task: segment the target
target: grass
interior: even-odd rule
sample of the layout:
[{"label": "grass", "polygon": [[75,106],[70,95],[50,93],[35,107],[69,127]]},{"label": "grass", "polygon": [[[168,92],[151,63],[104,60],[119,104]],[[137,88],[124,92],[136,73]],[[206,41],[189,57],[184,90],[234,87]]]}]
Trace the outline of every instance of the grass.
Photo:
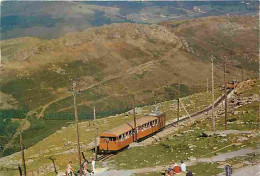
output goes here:
[{"label": "grass", "polygon": [[[156,165],[168,165],[174,162],[178,162],[183,159],[187,159],[189,156],[200,157],[203,155],[208,154],[205,157],[213,156],[228,151],[237,150],[242,147],[256,147],[257,142],[253,137],[239,145],[229,147],[214,153],[215,147],[218,149],[238,140],[239,135],[229,135],[226,137],[222,137],[200,138],[199,135],[202,131],[211,129],[210,123],[210,119],[204,119],[206,120],[196,122],[193,126],[181,130],[186,131],[190,129],[195,130],[186,133],[179,137],[173,134],[164,138],[162,142],[145,147],[139,147],[127,149],[112,158],[109,162],[109,166],[112,168],[121,169],[126,169],[146,167],[152,167]],[[68,161],[72,161],[73,163],[77,163],[76,143],[76,129],[74,123],[65,128],[59,130],[55,133],[50,135],[42,141],[25,150],[26,155],[26,160],[30,159],[34,161],[28,164],[28,170],[34,170],[46,164],[51,164],[49,158],[50,156],[55,158],[60,171],[65,170]],[[181,100],[190,113],[194,112],[203,108],[210,103],[210,97],[207,97],[206,92],[203,92],[184,97]],[[80,123],[80,133],[82,150],[87,158],[91,158],[94,154],[86,147],[93,139],[94,137],[92,121]],[[123,114],[97,120],[98,124],[98,132],[100,133],[119,125],[132,120],[134,116],[126,116]],[[173,100],[159,103],[161,112],[166,112],[168,121],[176,118],[176,102]],[[138,118],[150,112],[153,106],[144,106],[141,113],[137,116]],[[247,109],[250,109],[248,116],[254,116],[257,107],[248,105]],[[218,129],[223,129],[223,118],[217,119],[217,125]],[[10,161],[18,161],[21,156],[12,156]],[[51,124],[47,124],[47,130],[52,130]],[[193,151],[189,147],[191,144],[198,147],[193,147]],[[232,129],[234,124],[229,124],[228,128]],[[34,132],[36,134],[44,133],[43,131]],[[249,127],[249,124],[245,123],[245,129]],[[216,95],[220,95],[220,91],[216,91]],[[181,115],[185,115],[185,113],[182,109]],[[70,153],[64,151],[75,150]],[[102,165],[102,163],[97,163],[97,165]],[[256,130],[254,126],[252,130]]]},{"label": "grass", "polygon": [[[130,148],[119,154],[113,158],[112,167],[122,169],[132,169],[146,167],[153,167],[159,165],[170,165],[171,163],[178,162],[182,160],[188,160],[188,158],[192,156],[197,158],[202,157],[206,154],[208,155],[204,157],[210,157],[215,155],[214,151],[217,149],[220,149],[232,143],[236,136],[232,135],[228,135],[227,137],[217,137],[199,138],[200,134],[205,130],[195,130],[194,132],[190,132],[185,134],[180,137],[174,136],[175,135],[166,137],[163,141],[157,144],[150,146]],[[228,148],[222,150],[217,154],[226,152],[230,150],[236,150],[240,148],[240,146],[235,146],[235,145]],[[194,146],[196,147],[189,148],[189,146]],[[117,163],[114,166],[113,163]]]},{"label": "grass", "polygon": [[[52,156],[56,158],[57,164],[61,169],[65,169],[68,159],[76,163],[77,157],[75,152],[68,154],[62,154],[62,152],[75,148],[75,143],[74,139],[76,139],[75,132],[75,128],[74,124],[69,125],[66,121],[60,120],[44,120],[44,127],[39,129],[29,129],[23,133],[25,145],[28,146],[35,145],[29,148],[25,151],[27,159],[32,158],[35,162],[28,164],[28,169],[31,170],[35,169],[47,163],[52,163],[47,157]],[[127,117],[123,114],[107,118],[98,119],[98,131],[102,132],[126,122],[130,121],[134,118],[131,116]],[[83,146],[87,145],[91,141],[94,139],[92,121],[90,127],[88,122],[81,122],[80,127],[81,141]],[[198,108],[203,108],[208,101],[202,102],[197,100],[201,97],[207,97],[203,93],[200,93],[187,97],[182,98],[184,103],[191,103],[193,107],[198,103]],[[172,104],[176,106],[176,101],[167,101],[160,103],[162,113],[163,112],[166,112]],[[152,109],[152,106],[144,106],[142,112],[143,113],[137,116],[141,117]],[[87,157],[91,157],[93,155],[90,151],[83,148],[84,153]],[[172,113],[168,115],[168,120],[175,118],[174,114],[175,114],[173,109]],[[71,144],[65,146],[64,141],[71,141]],[[11,160],[16,160],[20,158],[20,156],[16,156]],[[70,125],[66,128],[61,129],[62,126],[66,126]],[[47,153],[41,153],[46,149]],[[39,157],[31,157],[29,156],[35,156],[39,155]],[[191,111],[195,111],[197,109],[191,109]],[[53,133],[58,130],[58,133],[53,134]],[[44,142],[40,141],[44,138]]]},{"label": "grass", "polygon": [[217,168],[219,165],[216,163],[198,163],[198,164],[191,166],[187,167],[187,169],[192,171],[195,175],[200,176],[210,176],[215,175],[219,173],[223,172],[223,169]]},{"label": "grass", "polygon": [[249,154],[245,156],[241,156],[230,159],[226,162],[230,165],[231,165],[231,166],[236,164],[246,162],[244,161],[251,163],[256,163],[258,162],[260,158],[260,154],[258,153],[251,153],[253,154]]},{"label": "grass", "polygon": [[[59,130],[63,127],[65,127],[73,123],[74,123],[74,121],[62,120],[52,120],[36,119],[30,118],[29,121],[30,121],[30,125],[29,129],[25,130],[22,134],[23,134],[23,143],[26,149],[32,146],[45,138]],[[14,142],[12,148],[14,151],[15,152],[21,151],[20,150],[19,136]]]},{"label": "grass", "polygon": [[65,127],[73,123],[74,123],[74,121],[54,120],[47,120],[41,119],[43,120],[30,120],[31,124],[31,127],[27,130],[23,132],[23,139],[24,145],[28,148],[40,141],[59,130],[63,127]]},{"label": "grass", "polygon": [[[260,140],[255,137],[249,139],[249,140],[241,142],[239,145],[231,145],[229,144],[238,143],[239,137],[245,136],[241,134],[231,134],[224,137],[212,137],[202,138],[198,136],[204,131],[211,130],[211,121],[209,117],[208,119],[197,121],[190,127],[185,127],[180,131],[194,130],[191,132],[185,133],[181,136],[177,136],[173,134],[166,137],[160,142],[150,146],[138,147],[128,149],[121,153],[117,155],[112,159],[110,164],[112,168],[117,169],[132,169],[146,167],[153,167],[159,165],[168,165],[174,162],[178,162],[181,160],[188,160],[188,157],[192,156],[197,158],[202,157],[209,157],[223,153],[237,150],[244,147],[249,147],[256,148],[257,144]],[[256,131],[259,127],[257,123],[258,101],[250,104],[245,105],[237,109],[240,112],[244,111],[248,112],[242,116],[238,122],[228,124],[228,129],[245,130],[249,130]],[[218,130],[224,130],[224,117],[222,116],[217,119],[216,125]],[[228,118],[237,118],[242,115],[238,113],[235,117],[229,114]],[[164,107],[169,107],[170,103],[163,103]],[[187,100],[186,98],[186,103],[194,101],[193,99]],[[214,170],[213,168],[212,172],[218,172],[218,169]],[[211,171],[210,173],[204,173],[207,175],[211,175]],[[231,146],[225,147],[229,145]],[[214,151],[219,150],[216,152]]]}]

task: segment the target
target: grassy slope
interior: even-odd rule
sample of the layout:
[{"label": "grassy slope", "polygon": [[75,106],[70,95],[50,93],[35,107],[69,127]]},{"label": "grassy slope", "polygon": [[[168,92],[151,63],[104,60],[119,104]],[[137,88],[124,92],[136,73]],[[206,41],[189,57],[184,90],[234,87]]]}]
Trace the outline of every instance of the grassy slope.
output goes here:
[{"label": "grassy slope", "polygon": [[[187,159],[188,156],[202,157],[206,154],[206,157],[212,156],[216,153],[210,153],[217,147],[218,149],[235,141],[239,138],[239,135],[228,135],[227,137],[217,138],[208,138],[196,140],[201,132],[210,128],[210,119],[205,120],[200,122],[196,122],[191,128],[194,132],[185,133],[182,137],[177,137],[173,134],[168,136],[160,143],[145,147],[140,147],[127,149],[111,159],[116,162],[110,162],[111,167],[125,169],[145,167],[150,167],[156,165],[167,165],[174,161],[178,161],[182,159]],[[28,170],[36,170],[41,166],[52,163],[48,158],[51,156],[55,158],[58,167],[60,171],[65,169],[68,160],[70,160],[76,163],[77,157],[75,149],[76,149],[76,144],[75,127],[73,124],[66,128],[63,128],[59,131],[33,146],[25,151],[27,162],[30,158],[33,162],[28,163]],[[209,96],[207,100],[207,93],[205,92],[182,98],[182,102],[184,102],[189,112],[195,111],[194,107],[201,109],[211,100]],[[90,158],[93,154],[84,147],[92,140],[94,135],[92,123],[86,122],[82,122],[80,125],[81,143],[82,149],[85,153],[86,157]],[[102,119],[98,119],[99,132],[101,132],[126,122],[132,119],[132,116],[127,117],[122,114],[117,116]],[[236,110],[242,112],[243,109],[249,112],[239,119],[241,120],[240,122],[246,121],[255,122],[257,110],[258,110],[257,103],[244,106]],[[167,120],[170,120],[174,118],[176,102],[168,101],[160,104],[162,111],[167,112]],[[243,142],[237,146],[232,146],[219,151],[218,153],[223,153],[229,151],[236,150],[242,147],[255,147],[257,142],[256,138],[251,138],[247,141]],[[229,125],[228,129],[251,130],[256,130],[258,126],[248,123],[241,125],[235,123]],[[4,168],[10,168],[6,173],[11,173],[13,169],[11,169],[20,157],[19,154],[11,156],[8,164],[1,169],[2,174]],[[201,173],[207,175],[220,172],[220,170],[216,168],[217,164],[211,165],[201,163],[204,165],[198,167],[212,168],[210,172]],[[254,86],[252,89],[244,91],[242,95],[245,95],[257,93]],[[151,106],[142,107],[142,114],[146,114],[151,110]],[[217,122],[218,129],[223,129],[223,118],[220,118]],[[188,144],[197,145],[192,152],[188,147]],[[200,171],[196,170],[197,166],[193,166],[192,168],[196,173],[200,173]],[[71,153],[65,153],[70,149],[75,150]],[[204,103],[197,101],[199,99],[204,100]],[[176,153],[182,153],[181,155],[176,155]],[[219,91],[217,91],[216,95],[219,95]],[[186,158],[183,158],[183,153],[186,157]],[[231,119],[231,114],[228,115]],[[99,165],[103,163],[96,163]],[[138,117],[142,116],[141,113]],[[185,112],[181,112],[182,115]],[[187,129],[183,129],[184,132]],[[158,175],[155,172],[154,175]]]},{"label": "grassy slope", "polygon": [[[29,107],[31,110],[54,100],[60,97],[66,97],[70,95],[66,90],[71,87],[71,79],[80,78],[78,85],[78,89],[85,90],[90,86],[94,86],[93,88],[82,92],[78,97],[79,106],[82,110],[86,109],[90,109],[90,105],[95,103],[98,108],[104,110],[116,109],[129,106],[129,92],[137,94],[137,104],[148,104],[154,102],[154,94],[157,94],[157,101],[162,101],[176,97],[174,93],[169,97],[170,90],[166,87],[178,82],[179,80],[190,89],[190,93],[205,89],[206,85],[206,80],[209,74],[209,62],[200,53],[205,44],[210,42],[210,36],[203,42],[194,44],[193,39],[201,35],[198,31],[202,24],[197,27],[192,20],[190,24],[182,23],[177,29],[173,28],[173,33],[169,32],[163,28],[143,25],[119,24],[98,28],[90,29],[81,33],[72,33],[58,39],[52,40],[46,40],[26,39],[2,41],[3,54],[3,76],[1,86],[1,90],[14,96],[19,102],[21,107]],[[67,112],[73,112],[71,97],[52,104],[46,108],[46,112],[54,112],[58,111]],[[232,63],[228,68],[233,71],[228,74],[229,80],[236,78],[240,71]],[[198,54],[197,56],[187,51],[183,40],[184,35],[191,46],[195,45],[198,47],[193,49]],[[222,74],[220,74],[221,67],[218,62],[215,69],[217,82],[221,82]],[[217,39],[225,36],[222,28],[217,28],[217,31],[208,30],[203,33],[211,33],[221,35]],[[235,35],[236,43],[241,43],[245,39],[239,37],[245,33],[241,30],[238,37]],[[211,54],[217,55],[215,46],[209,45],[208,48]],[[242,23],[238,18],[232,18],[232,24]],[[220,24],[227,22],[221,17],[214,17],[220,20]],[[203,25],[210,26],[214,18]],[[191,27],[192,33],[187,32],[189,24]],[[17,47],[12,47],[12,42],[17,43]],[[19,47],[22,43],[26,43],[27,46]],[[250,26],[249,30],[258,30]],[[235,52],[238,48],[230,48]],[[250,73],[245,70],[245,75]],[[252,33],[252,38],[255,34],[256,33]],[[221,45],[221,41],[217,45]],[[168,52],[169,57],[166,57]]]},{"label": "grassy slope", "polygon": [[[75,149],[76,145],[75,137],[75,128],[74,124],[73,124],[66,128],[63,128],[56,133],[49,136],[45,139],[25,151],[26,153],[26,160],[31,159],[34,161],[32,163],[28,163],[28,169],[33,170],[39,168],[40,166],[52,162],[47,158],[50,156],[56,158],[56,162],[60,170],[65,168],[68,160],[72,160],[75,164],[77,159],[75,151],[67,154],[61,153],[71,149]],[[191,104],[187,108],[190,113],[199,109],[203,109],[208,102],[210,102],[210,97],[207,98],[206,92],[192,95],[191,96],[182,98],[182,101],[186,104]],[[123,114],[102,119],[98,119],[99,132],[102,132],[126,122],[132,120],[132,116],[127,117]],[[86,145],[92,140],[94,136],[92,122],[90,122],[91,125],[89,126],[89,122],[81,122],[80,125],[81,145],[83,148],[83,150],[88,158],[92,156],[91,152],[86,149]],[[171,120],[175,118],[176,110],[176,102],[172,101],[167,101],[160,104],[162,111],[167,113],[167,120]],[[142,108],[142,114],[137,115],[140,117],[145,114],[151,111],[152,107],[150,106],[146,106]],[[12,162],[17,162],[15,161],[21,157],[14,155],[11,160],[7,167],[13,167]],[[220,95],[220,91],[216,91],[216,97]],[[196,101],[199,99],[204,100],[204,102]],[[181,115],[185,114],[181,110]],[[25,133],[25,138],[29,131]],[[171,104],[173,104],[172,109],[170,107]],[[27,143],[31,142],[27,139]]]},{"label": "grassy slope", "polygon": [[[186,133],[179,137],[172,134],[164,138],[163,141],[151,146],[131,148],[123,152],[112,158],[111,165],[113,168],[130,169],[146,167],[152,167],[158,165],[170,165],[171,163],[178,162],[181,160],[188,160],[188,157],[193,156],[197,158],[214,156],[223,153],[249,147],[256,148],[260,138],[257,136],[249,138],[249,140],[242,142],[238,140],[245,135],[236,135],[232,134],[225,137],[220,137],[198,138],[202,131],[211,130],[211,123],[210,118],[202,121],[198,121],[192,126],[188,128],[186,127],[181,131],[191,130],[195,131]],[[257,133],[259,124],[257,117],[259,102],[253,102],[255,103],[247,104],[235,110],[239,112],[237,115],[227,114],[230,119],[236,118],[240,121],[228,124],[228,129],[240,130],[244,131],[249,130],[253,131]],[[187,168],[199,175],[208,176],[222,172],[222,169],[217,169],[219,163],[201,163]],[[257,86],[255,85],[251,89],[242,91],[242,96],[247,96],[250,94],[258,94]],[[217,126],[218,130],[224,130],[224,118],[222,115],[217,121]],[[242,162],[241,158],[234,158],[226,162],[232,164]],[[256,159],[259,155],[251,158],[247,156],[247,161]],[[233,145],[226,148],[224,147],[234,143],[238,143],[238,145]],[[192,145],[194,146],[192,150],[188,147]],[[215,152],[214,151],[222,148],[224,149]],[[157,173],[152,173],[155,175],[161,175]],[[249,113],[242,114],[243,111]],[[145,173],[140,175],[146,175]]]},{"label": "grassy slope", "polygon": [[209,56],[213,55],[216,57],[215,62],[221,64],[221,61],[225,55],[228,58],[227,67],[236,66],[234,67],[240,68],[247,69],[251,71],[257,71],[258,67],[256,63],[258,62],[258,58],[259,38],[258,34],[259,32],[259,24],[257,16],[252,17],[244,16],[246,17],[238,16],[225,16],[220,17],[207,17],[195,20],[174,21],[161,23],[171,29],[175,32],[177,36],[181,37],[186,43],[185,47],[187,51],[207,60]]}]

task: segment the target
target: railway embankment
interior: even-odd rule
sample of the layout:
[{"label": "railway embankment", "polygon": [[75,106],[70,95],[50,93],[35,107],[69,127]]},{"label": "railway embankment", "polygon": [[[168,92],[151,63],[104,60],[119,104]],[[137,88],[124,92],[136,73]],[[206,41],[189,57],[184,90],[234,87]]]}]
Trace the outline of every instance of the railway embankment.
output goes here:
[{"label": "railway embankment", "polygon": [[[257,82],[253,84],[246,83],[249,87],[245,89],[242,86],[235,91],[232,96],[229,97],[228,106],[228,123],[227,130],[224,129],[224,115],[221,103],[219,105],[216,109],[216,121],[217,131],[214,133],[211,132],[211,113],[206,114],[202,113],[199,118],[195,118],[192,122],[184,121],[178,125],[182,128],[168,128],[171,129],[168,133],[159,137],[160,140],[154,140],[148,144],[141,146],[128,149],[110,159],[110,169],[136,170],[134,169],[146,170],[142,168],[155,168],[161,166],[165,168],[139,173],[136,175],[150,175],[159,176],[161,171],[173,163],[178,163],[183,160],[188,163],[195,162],[193,165],[188,166],[188,169],[192,169],[197,175],[204,176],[210,176],[223,172],[223,165],[228,164],[234,166],[235,171],[240,168],[259,165],[259,148],[257,145],[259,142],[259,126],[258,113],[259,99]],[[250,153],[242,153],[236,156],[228,157],[229,153],[233,153],[250,150]],[[213,158],[218,158],[218,160],[210,160]]]},{"label": "railway embankment", "polygon": [[[122,169],[126,170],[149,167],[153,167],[161,165],[166,166],[173,162],[178,162],[182,159],[187,161],[193,157],[198,158],[205,154],[210,153],[207,157],[213,156],[230,151],[240,150],[246,147],[250,147],[255,148],[257,141],[258,132],[256,128],[258,122],[256,121],[258,104],[253,97],[258,94],[258,90],[255,85],[235,95],[229,102],[229,114],[228,129],[251,131],[253,132],[244,136],[241,134],[229,134],[225,136],[200,137],[201,133],[206,131],[210,131],[211,127],[211,122],[210,117],[203,113],[206,117],[202,119],[197,118],[191,124],[187,121],[181,122],[180,126],[182,127],[180,133],[175,131],[163,137],[161,141],[155,142],[150,145],[135,147],[127,149],[115,156],[105,161],[96,162],[99,168],[104,168],[104,162],[111,169],[121,170]],[[25,150],[25,154],[28,171],[34,171],[34,174],[49,174],[53,173],[52,162],[49,157],[55,158],[57,169],[61,172],[65,170],[68,160],[74,163],[73,167],[77,170],[76,134],[76,129],[74,123],[69,126],[65,127],[31,147]],[[207,96],[207,92],[202,92],[182,98],[181,100],[188,112],[193,113],[204,109],[211,103],[211,97]],[[88,145],[94,139],[93,122],[80,122],[81,148],[87,158],[91,158],[94,154],[90,152]],[[98,132],[102,132],[132,120],[134,115],[122,113],[116,116],[111,116],[107,118],[97,120],[98,128]],[[152,106],[141,107],[137,118],[142,117],[154,108],[154,106],[159,106],[161,111],[166,113],[167,120],[171,120],[176,119],[176,109],[177,111],[176,101],[172,100],[170,101],[162,102]],[[20,154],[17,153],[1,159],[0,166],[0,170],[4,170],[12,175],[17,172],[16,167],[20,160]],[[218,130],[223,130],[224,126],[223,115],[222,111],[218,112],[217,125]],[[235,144],[214,153],[214,151],[220,149],[233,143]],[[221,90],[216,90],[216,97],[221,96]],[[181,108],[180,115],[185,116],[186,112]],[[206,168],[214,165],[204,164]]]}]

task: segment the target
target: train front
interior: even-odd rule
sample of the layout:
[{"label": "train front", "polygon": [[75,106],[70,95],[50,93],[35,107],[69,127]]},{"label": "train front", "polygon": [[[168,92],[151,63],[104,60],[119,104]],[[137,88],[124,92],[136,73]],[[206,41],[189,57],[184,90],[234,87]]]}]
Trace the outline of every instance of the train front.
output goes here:
[{"label": "train front", "polygon": [[104,153],[105,151],[105,153],[110,152],[117,151],[119,148],[117,141],[117,136],[113,135],[115,134],[107,133],[101,133],[100,136],[100,141],[99,148],[100,152]]}]

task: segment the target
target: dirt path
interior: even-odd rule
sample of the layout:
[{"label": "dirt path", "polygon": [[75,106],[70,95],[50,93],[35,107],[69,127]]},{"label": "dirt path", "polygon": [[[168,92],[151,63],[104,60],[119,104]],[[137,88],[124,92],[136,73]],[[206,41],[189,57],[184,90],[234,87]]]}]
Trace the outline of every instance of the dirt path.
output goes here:
[{"label": "dirt path", "polygon": [[220,154],[216,156],[209,158],[201,158],[196,161],[197,162],[208,162],[206,163],[214,162],[225,161],[232,158],[239,156],[246,156],[247,154],[260,152],[260,149],[255,150],[250,148],[247,148],[243,149],[239,149],[241,150],[226,153]]},{"label": "dirt path", "polygon": [[[260,164],[258,163],[257,165],[249,166],[244,167],[237,169],[234,170],[232,176],[259,176],[260,174]],[[219,176],[225,176],[225,174],[223,173],[219,174],[217,175]]]},{"label": "dirt path", "polygon": [[[185,162],[187,166],[189,166],[197,164],[199,162],[204,162],[208,163],[215,162],[225,161],[235,157],[241,156],[245,156],[251,153],[259,153],[260,151],[260,149],[256,149],[256,150],[250,148],[247,148],[236,151],[220,154],[220,155],[208,158],[200,158],[195,161],[189,161]],[[114,170],[106,171],[97,169],[98,171],[99,172],[94,175],[102,176],[112,176],[116,175],[125,176],[130,176],[133,174],[147,173],[151,172],[162,171],[166,169],[167,169],[168,166],[164,165],[162,166],[157,166],[149,168],[142,168],[130,170]],[[234,174],[236,174],[233,176],[247,176],[242,174],[246,174],[253,172],[251,173],[257,173],[253,171],[255,171],[259,165],[257,166],[253,166],[240,169],[236,170]],[[253,174],[251,175],[249,174],[251,176],[256,176]]]}]

